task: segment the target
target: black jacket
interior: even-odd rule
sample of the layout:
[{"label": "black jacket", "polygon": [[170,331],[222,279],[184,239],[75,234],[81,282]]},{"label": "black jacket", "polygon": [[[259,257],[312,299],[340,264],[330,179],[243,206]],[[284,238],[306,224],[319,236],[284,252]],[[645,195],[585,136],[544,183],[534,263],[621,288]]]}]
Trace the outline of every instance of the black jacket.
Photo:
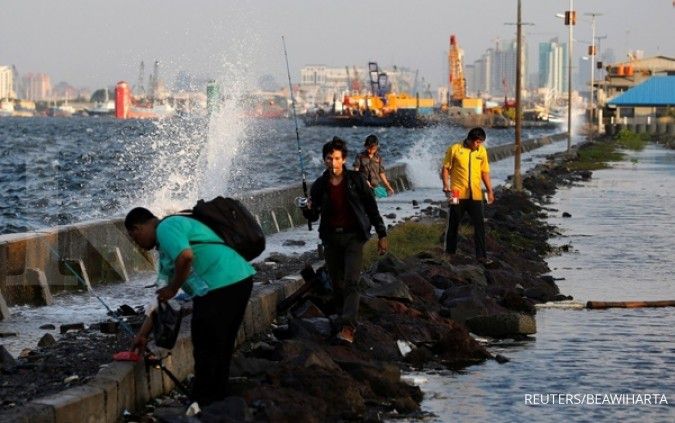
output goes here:
[{"label": "black jacket", "polygon": [[[344,171],[347,184],[347,192],[348,202],[358,221],[358,228],[362,239],[367,240],[370,236],[370,231],[371,225],[375,227],[378,238],[382,238],[386,236],[386,228],[382,218],[379,213],[376,201],[370,188],[369,188],[363,175],[356,171],[349,170],[345,168]],[[312,209],[303,209],[303,215],[312,222],[317,220],[324,209],[330,209],[328,187],[330,174],[327,170],[311,185],[310,196],[312,203]],[[328,229],[322,218],[319,227],[319,237],[324,240]]]}]

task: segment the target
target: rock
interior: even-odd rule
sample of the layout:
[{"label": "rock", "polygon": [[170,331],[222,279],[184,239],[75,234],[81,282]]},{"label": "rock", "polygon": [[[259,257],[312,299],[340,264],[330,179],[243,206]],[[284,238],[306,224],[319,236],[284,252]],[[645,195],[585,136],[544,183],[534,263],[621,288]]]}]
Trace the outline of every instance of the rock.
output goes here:
[{"label": "rock", "polygon": [[469,319],[478,316],[484,315],[488,313],[487,307],[479,297],[463,297],[445,301],[443,304],[447,311],[444,315],[445,315],[453,320],[460,322],[464,322]]},{"label": "rock", "polygon": [[514,336],[529,335],[536,333],[536,321],[534,317],[529,315],[517,313],[508,313],[486,316],[479,316],[468,319],[465,323],[468,328],[473,332],[479,335],[488,336],[496,338],[502,338]]},{"label": "rock", "polygon": [[50,334],[48,333],[44,335],[41,338],[38,343],[38,347],[42,348],[45,347],[52,345],[56,343],[56,342],[55,338]]},{"label": "rock", "polygon": [[322,311],[310,300],[307,300],[293,308],[291,310],[292,315],[297,318],[304,319],[322,317],[326,317]]},{"label": "rock", "polygon": [[0,338],[4,338],[15,337],[17,336],[17,333],[13,332],[0,332]]},{"label": "rock", "polygon": [[276,364],[275,362],[264,359],[252,357],[246,357],[236,354],[232,359],[230,373],[232,377],[242,377],[260,375],[264,374],[269,369],[273,368]]},{"label": "rock", "polygon": [[434,290],[434,286],[416,272],[407,272],[399,275],[399,279],[408,286],[411,293],[425,303],[430,304],[437,303],[436,295]]},{"label": "rock", "polygon": [[107,322],[103,322],[99,323],[98,327],[101,333],[108,334],[115,334],[119,333],[119,323],[114,321],[105,321]]},{"label": "rock", "polygon": [[302,240],[285,240],[282,244],[282,246],[302,246],[306,245],[306,242]]},{"label": "rock", "polygon": [[406,263],[399,259],[391,253],[387,253],[378,259],[375,267],[375,273],[389,273],[398,274],[403,273],[409,270],[409,267]]},{"label": "rock", "polygon": [[46,324],[41,326],[40,325],[39,329],[46,330],[55,330],[55,325],[51,324]]},{"label": "rock", "polygon": [[391,219],[394,219],[398,216],[394,213],[391,213],[383,215],[383,217]]},{"label": "rock", "polygon": [[0,371],[13,369],[17,364],[17,362],[11,354],[6,350],[4,346],[0,345]]},{"label": "rock", "polygon": [[228,397],[223,400],[211,404],[202,410],[198,420],[205,423],[214,422],[212,423],[220,422],[224,423],[247,422],[252,420],[245,400],[240,397]]},{"label": "rock", "polygon": [[525,297],[541,301],[545,301],[548,297],[547,293],[545,292],[543,288],[538,287],[535,287],[526,289],[525,290],[523,294]]},{"label": "rock", "polygon": [[140,314],[130,306],[126,304],[123,304],[118,308],[117,313],[118,315],[123,316],[136,316],[134,315]]},{"label": "rock", "polygon": [[498,363],[502,364],[506,363],[510,361],[510,359],[500,354],[495,355],[495,359]]},{"label": "rock", "polygon": [[516,291],[507,291],[499,302],[500,305],[510,310],[527,313],[532,315],[535,314],[536,310],[533,304],[532,304],[523,298],[522,295],[517,294]]},{"label": "rock", "polygon": [[288,325],[293,336],[304,339],[319,339],[328,338],[331,334],[331,328],[330,319],[323,317],[315,317],[317,318],[299,319],[291,319]]},{"label": "rock", "polygon": [[389,273],[376,273],[373,277],[373,281],[379,285],[367,290],[365,294],[369,296],[385,298],[411,303],[413,300],[408,287],[404,282]]},{"label": "rock", "polygon": [[567,212],[563,212],[562,217],[565,218],[571,218],[572,216],[571,214]]},{"label": "rock", "polygon": [[412,200],[412,206],[419,206],[419,202],[416,200]]},{"label": "rock", "polygon": [[79,380],[79,376],[77,375],[71,375],[73,376],[66,377],[63,381],[64,384],[66,384]]},{"label": "rock", "polygon": [[64,334],[70,330],[79,331],[84,330],[84,323],[76,323],[72,324],[68,324],[62,325],[60,327],[60,334]]}]

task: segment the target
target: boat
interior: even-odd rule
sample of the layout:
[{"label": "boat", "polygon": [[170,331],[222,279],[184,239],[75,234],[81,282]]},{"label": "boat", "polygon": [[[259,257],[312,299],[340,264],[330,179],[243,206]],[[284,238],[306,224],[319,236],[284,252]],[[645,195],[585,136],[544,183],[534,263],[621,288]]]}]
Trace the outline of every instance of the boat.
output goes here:
[{"label": "boat", "polygon": [[328,112],[321,110],[305,114],[302,118],[305,124],[309,126],[319,125],[348,127],[353,126],[379,126],[383,127],[394,126],[413,127],[425,125],[429,121],[419,117],[431,115],[434,107],[434,99],[393,92],[386,72],[381,72],[376,62],[369,62],[369,70],[371,91],[364,95],[360,94],[344,93],[340,102],[334,97],[332,109]]},{"label": "boat", "polygon": [[348,127],[358,126],[369,127],[390,127],[394,126],[409,127],[414,127],[419,125],[417,117],[417,111],[414,109],[401,109],[382,115],[376,115],[367,110],[363,113],[356,113],[352,114],[346,113],[336,113],[330,112],[326,113],[321,110],[314,112],[309,112],[301,117],[306,126],[325,126]]},{"label": "boat", "polygon": [[103,101],[95,102],[94,107],[90,108],[84,108],[85,112],[90,116],[113,116],[115,113],[115,102],[109,99],[108,90],[104,88],[104,97]]},{"label": "boat", "polygon": [[14,116],[15,111],[14,106],[14,102],[8,99],[2,99],[4,100],[0,100],[0,117],[9,117]]}]

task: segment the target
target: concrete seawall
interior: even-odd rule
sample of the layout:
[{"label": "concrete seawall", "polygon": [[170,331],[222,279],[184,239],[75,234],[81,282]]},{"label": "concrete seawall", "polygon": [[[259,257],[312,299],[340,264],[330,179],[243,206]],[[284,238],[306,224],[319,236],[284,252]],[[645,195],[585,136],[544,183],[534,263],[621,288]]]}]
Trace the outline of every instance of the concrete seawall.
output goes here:
[{"label": "concrete seawall", "polygon": [[[143,255],[127,238],[120,218],[54,228],[49,230],[24,234],[6,235],[0,237],[0,287],[3,293],[9,292],[10,305],[40,297],[40,303],[49,302],[47,296],[53,289],[63,289],[83,283],[104,283],[128,279],[130,273],[150,271],[153,266],[152,259]],[[0,422],[121,422],[121,411],[141,409],[149,400],[172,390],[175,385],[162,371],[142,363],[114,362],[107,365],[87,384],[34,400],[25,405],[0,413]],[[256,287],[247,308],[242,327],[238,335],[238,343],[265,331],[276,317],[277,304],[295,292],[302,284],[300,276],[288,276],[278,281]],[[304,219],[294,217],[293,199],[302,193],[298,185],[275,190],[258,192],[243,200],[259,217],[269,233],[295,225],[304,225]],[[163,364],[182,381],[192,371],[193,361],[188,317],[184,322],[177,344]],[[397,190],[410,189],[410,184],[405,173],[405,164],[389,168],[388,176]],[[513,155],[513,145],[490,148],[490,160],[495,161]],[[523,142],[523,150],[527,151],[566,137],[561,135]],[[280,223],[276,210],[285,211],[290,217]],[[73,271],[80,273],[80,282],[72,275]]]}]

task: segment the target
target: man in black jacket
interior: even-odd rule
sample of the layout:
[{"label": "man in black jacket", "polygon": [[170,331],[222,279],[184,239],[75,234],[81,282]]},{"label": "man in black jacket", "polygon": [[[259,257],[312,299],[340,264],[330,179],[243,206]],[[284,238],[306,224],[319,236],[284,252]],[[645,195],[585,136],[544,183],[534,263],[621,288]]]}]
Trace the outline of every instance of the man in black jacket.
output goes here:
[{"label": "man in black jacket", "polygon": [[345,166],[348,151],[345,141],[335,136],[333,140],[323,145],[323,158],[327,169],[312,185],[309,199],[303,213],[308,220],[315,221],[321,216],[319,235],[323,243],[327,268],[332,280],[337,304],[342,307],[341,320],[342,327],[337,336],[341,340],[353,342],[360,299],[359,284],[363,253],[363,246],[370,236],[370,228],[374,225],[378,238],[378,252],[383,255],[387,250],[386,228],[381,217],[374,197],[363,175],[355,171],[347,170]]}]

